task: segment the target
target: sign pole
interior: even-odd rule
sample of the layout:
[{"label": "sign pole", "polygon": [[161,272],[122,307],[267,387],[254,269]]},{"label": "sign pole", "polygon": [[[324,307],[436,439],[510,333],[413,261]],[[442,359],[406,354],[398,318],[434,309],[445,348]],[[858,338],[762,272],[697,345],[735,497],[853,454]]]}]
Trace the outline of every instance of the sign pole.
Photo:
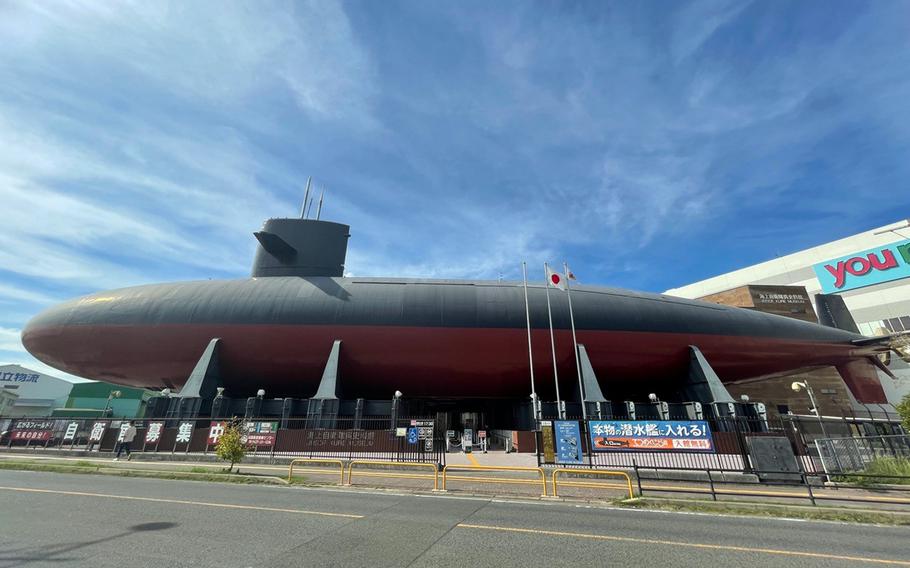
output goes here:
[{"label": "sign pole", "polygon": [[579,391],[581,401],[583,420],[587,421],[587,416],[585,399],[585,395],[580,367],[579,354],[574,319],[574,315],[571,298],[569,271],[567,263],[564,261],[564,271],[566,279],[566,290],[568,301],[572,334],[576,365]]},{"label": "sign pole", "polygon": [[558,377],[557,362],[555,348],[555,342],[552,318],[552,314],[549,291],[550,283],[546,280],[549,273],[549,266],[545,261],[544,265],[545,271],[545,286],[551,344],[551,348],[554,376],[554,381],[556,393],[557,415],[560,419],[565,419],[561,401],[558,382]]},{"label": "sign pole", "polygon": [[[531,389],[532,409],[535,420],[535,422],[540,420],[540,415],[538,402],[538,398],[536,392],[533,360],[531,327],[528,295],[527,268],[526,262],[522,261],[524,297],[526,310],[527,330],[529,358]],[[534,425],[536,430],[537,424]]]}]

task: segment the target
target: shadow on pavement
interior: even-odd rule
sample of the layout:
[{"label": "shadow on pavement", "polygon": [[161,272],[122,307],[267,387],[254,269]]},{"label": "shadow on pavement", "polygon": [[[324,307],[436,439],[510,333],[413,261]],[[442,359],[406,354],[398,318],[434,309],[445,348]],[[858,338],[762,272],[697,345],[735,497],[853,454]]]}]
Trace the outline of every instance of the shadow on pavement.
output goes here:
[{"label": "shadow on pavement", "polygon": [[26,547],[0,552],[0,567],[5,568],[11,568],[27,565],[34,562],[71,562],[79,559],[63,555],[88,546],[116,540],[137,532],[142,532],[164,530],[178,526],[177,522],[155,522],[143,523],[131,526],[125,531],[105,537],[83,542],[34,547]]}]

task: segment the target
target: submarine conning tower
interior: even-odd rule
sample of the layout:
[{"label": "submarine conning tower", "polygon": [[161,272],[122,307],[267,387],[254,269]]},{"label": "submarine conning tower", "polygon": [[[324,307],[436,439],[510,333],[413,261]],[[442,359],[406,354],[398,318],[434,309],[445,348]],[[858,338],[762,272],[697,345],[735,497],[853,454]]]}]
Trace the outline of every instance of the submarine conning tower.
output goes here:
[{"label": "submarine conning tower", "polygon": [[300,277],[343,277],[344,266],[350,229],[348,225],[320,220],[325,191],[320,196],[314,220],[308,217],[313,204],[310,195],[312,178],[308,178],[300,218],[279,218],[266,220],[261,230],[253,233],[259,242],[254,259],[251,277],[295,276]]},{"label": "submarine conning tower", "polygon": [[256,277],[289,276],[312,277],[318,276],[329,277],[339,277],[343,276],[350,226],[339,223],[308,219],[281,218],[267,220],[260,231],[253,233],[259,242],[254,259],[251,276]]}]

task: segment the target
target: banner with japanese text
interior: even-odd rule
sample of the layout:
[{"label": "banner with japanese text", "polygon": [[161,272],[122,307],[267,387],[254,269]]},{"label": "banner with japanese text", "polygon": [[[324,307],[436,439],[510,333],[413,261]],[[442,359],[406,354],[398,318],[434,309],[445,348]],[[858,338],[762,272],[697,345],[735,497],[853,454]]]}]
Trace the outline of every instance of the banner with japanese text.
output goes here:
[{"label": "banner with japanese text", "polygon": [[710,429],[706,421],[666,421],[590,421],[591,444],[594,451],[625,450],[678,450],[713,451],[713,444]]},{"label": "banner with japanese text", "polygon": [[265,446],[269,447],[274,446],[277,438],[278,422],[247,422],[244,426],[244,433],[242,437],[242,442],[255,447]]},{"label": "banner with japanese text", "polygon": [[49,420],[19,420],[15,422],[10,431],[10,440],[43,441],[47,441],[53,438],[54,421]]}]

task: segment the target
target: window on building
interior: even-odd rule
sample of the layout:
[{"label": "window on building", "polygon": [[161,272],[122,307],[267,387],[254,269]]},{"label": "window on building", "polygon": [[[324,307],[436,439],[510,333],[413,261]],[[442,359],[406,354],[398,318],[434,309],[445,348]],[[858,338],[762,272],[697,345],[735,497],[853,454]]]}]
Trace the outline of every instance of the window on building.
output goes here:
[{"label": "window on building", "polygon": [[778,414],[785,415],[790,414],[790,410],[789,405],[783,404],[777,405]]},{"label": "window on building", "polygon": [[888,327],[893,332],[899,332],[905,330],[903,325],[901,322],[901,318],[889,318],[886,322]]}]

